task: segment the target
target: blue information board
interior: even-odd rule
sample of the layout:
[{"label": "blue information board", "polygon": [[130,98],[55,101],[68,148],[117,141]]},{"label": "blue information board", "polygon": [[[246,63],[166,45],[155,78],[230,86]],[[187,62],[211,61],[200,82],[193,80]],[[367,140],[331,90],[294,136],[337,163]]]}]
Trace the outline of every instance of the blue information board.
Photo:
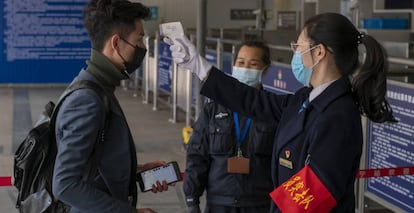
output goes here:
[{"label": "blue information board", "polygon": [[[392,108],[398,123],[392,124],[377,124],[369,121],[368,130],[368,168],[406,167],[414,165],[414,87],[407,84],[389,81],[387,85],[387,99]],[[392,177],[371,178],[367,180],[367,191],[372,193],[394,206],[408,212],[414,212],[414,176],[396,176]]]},{"label": "blue information board", "polygon": [[205,51],[205,59],[212,65],[217,67],[217,52],[215,50],[207,49]]},{"label": "blue information board", "polygon": [[158,7],[156,6],[150,6],[148,7],[150,11],[150,20],[157,20],[158,18]]},{"label": "blue information board", "polygon": [[233,62],[232,59],[232,54],[230,53],[223,52],[222,56],[223,58],[221,59],[223,59],[222,64],[223,68],[222,66],[223,73],[224,72],[228,74],[231,75],[232,71]]},{"label": "blue information board", "polygon": [[[222,59],[222,68],[221,70],[225,73],[229,75],[231,75],[232,69],[232,54],[230,53],[223,52]],[[206,48],[205,58],[210,64],[217,67],[217,53],[215,50],[207,49]]]},{"label": "blue information board", "polygon": [[159,43],[159,49],[158,76],[158,84],[159,88],[163,90],[164,92],[171,93],[171,83],[173,66],[171,52],[169,48],[170,46],[161,40]]},{"label": "blue information board", "polygon": [[21,1],[11,0],[3,0],[1,4],[0,15],[1,22],[0,43],[0,83],[57,83],[70,82],[85,64],[85,60],[89,58],[90,54],[90,43],[86,30],[83,26],[82,17],[82,13],[84,6],[89,0],[79,0],[75,1],[59,0],[48,1],[30,0]]},{"label": "blue information board", "polygon": [[263,77],[262,81],[263,85],[264,88],[269,91],[278,94],[287,94],[294,93],[299,89],[304,86],[303,85],[297,81],[292,72],[290,65],[279,63],[273,63],[269,68],[267,72]]}]

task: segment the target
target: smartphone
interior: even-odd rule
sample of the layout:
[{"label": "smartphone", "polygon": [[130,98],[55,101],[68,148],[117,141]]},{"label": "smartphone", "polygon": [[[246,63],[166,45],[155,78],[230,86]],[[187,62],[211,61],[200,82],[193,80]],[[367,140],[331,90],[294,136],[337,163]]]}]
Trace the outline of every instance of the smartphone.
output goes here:
[{"label": "smartphone", "polygon": [[180,181],[182,180],[179,167],[178,162],[174,161],[173,162],[169,162],[166,166],[163,166],[157,167],[137,173],[137,180],[139,184],[141,191],[144,192],[150,191],[152,189],[152,185],[157,183],[155,182],[159,181],[162,185],[162,182],[165,180],[168,184]]}]

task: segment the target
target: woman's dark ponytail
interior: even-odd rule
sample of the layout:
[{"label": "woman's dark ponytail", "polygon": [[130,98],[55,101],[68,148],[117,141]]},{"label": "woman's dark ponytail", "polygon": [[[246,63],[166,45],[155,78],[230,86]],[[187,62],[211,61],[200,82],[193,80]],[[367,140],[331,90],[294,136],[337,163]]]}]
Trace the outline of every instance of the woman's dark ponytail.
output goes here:
[{"label": "woman's dark ponytail", "polygon": [[[332,54],[334,58],[336,66],[344,77],[353,76],[352,86],[355,101],[361,113],[366,116],[371,120],[375,122],[394,122],[396,121],[392,114],[392,110],[385,98],[386,94],[386,76],[388,69],[387,57],[386,52],[380,44],[371,36],[362,34],[358,31],[348,18],[340,14],[334,13],[323,13],[308,19],[304,26],[309,37],[314,44],[324,44]],[[357,72],[359,65],[359,55],[358,46],[362,43],[366,48],[366,58],[364,63]]]},{"label": "woman's dark ponytail", "polygon": [[392,114],[392,110],[386,99],[386,81],[388,66],[386,51],[384,49],[373,37],[369,35],[359,34],[358,37],[357,42],[365,46],[366,52],[365,60],[358,72],[354,74],[352,85],[354,97],[361,113],[374,122],[382,123],[385,122],[396,122],[396,121]]}]

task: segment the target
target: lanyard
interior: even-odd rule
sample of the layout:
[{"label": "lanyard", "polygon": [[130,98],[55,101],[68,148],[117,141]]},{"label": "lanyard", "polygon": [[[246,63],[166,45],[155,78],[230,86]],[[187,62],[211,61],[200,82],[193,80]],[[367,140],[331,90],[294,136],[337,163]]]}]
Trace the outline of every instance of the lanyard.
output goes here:
[{"label": "lanyard", "polygon": [[237,139],[239,146],[240,147],[244,140],[246,136],[249,129],[249,127],[251,123],[251,118],[248,118],[244,127],[242,135],[240,135],[240,126],[238,117],[238,113],[237,112],[233,112],[234,116],[235,127]]}]

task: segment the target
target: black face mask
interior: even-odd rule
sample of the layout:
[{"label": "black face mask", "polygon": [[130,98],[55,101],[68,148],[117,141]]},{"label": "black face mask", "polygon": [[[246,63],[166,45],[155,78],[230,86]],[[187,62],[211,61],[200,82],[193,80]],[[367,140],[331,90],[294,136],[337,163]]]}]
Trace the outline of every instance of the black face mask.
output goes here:
[{"label": "black face mask", "polygon": [[127,62],[122,56],[118,51],[118,53],[123,61],[125,68],[126,73],[129,74],[130,74],[136,70],[141,64],[145,56],[147,50],[144,48],[142,48],[137,45],[132,45],[131,43],[124,39],[120,37],[121,39],[122,40],[135,49],[133,58],[131,62]]}]

